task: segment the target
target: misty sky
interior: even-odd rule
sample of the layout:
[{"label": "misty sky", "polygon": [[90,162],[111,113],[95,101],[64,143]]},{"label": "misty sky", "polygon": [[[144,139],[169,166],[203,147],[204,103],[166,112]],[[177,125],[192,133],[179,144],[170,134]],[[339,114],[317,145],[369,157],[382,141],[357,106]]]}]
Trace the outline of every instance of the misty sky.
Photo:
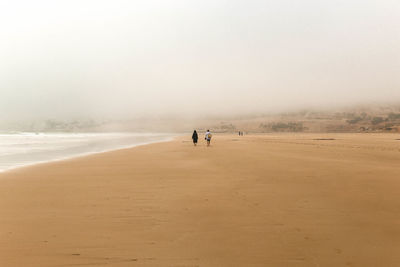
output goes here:
[{"label": "misty sky", "polygon": [[13,118],[99,116],[130,116],[145,114],[202,114],[235,113],[292,109],[296,107],[341,105],[371,101],[400,101],[400,1],[396,0],[276,0],[272,1],[230,0],[174,1],[160,0],[132,1],[113,0],[45,1],[0,0],[0,119]]}]

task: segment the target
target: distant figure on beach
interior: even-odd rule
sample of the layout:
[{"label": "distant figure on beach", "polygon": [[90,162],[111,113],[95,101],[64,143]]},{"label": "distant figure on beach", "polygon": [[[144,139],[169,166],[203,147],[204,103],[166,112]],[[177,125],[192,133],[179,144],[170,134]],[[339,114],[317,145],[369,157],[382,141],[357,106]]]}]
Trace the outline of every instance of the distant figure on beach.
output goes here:
[{"label": "distant figure on beach", "polygon": [[210,131],[211,130],[207,130],[206,134],[205,135],[205,139],[207,142],[207,146],[210,146],[210,142],[212,137],[212,135]]},{"label": "distant figure on beach", "polygon": [[192,138],[194,146],[196,146],[198,141],[198,135],[195,129],[192,135]]}]

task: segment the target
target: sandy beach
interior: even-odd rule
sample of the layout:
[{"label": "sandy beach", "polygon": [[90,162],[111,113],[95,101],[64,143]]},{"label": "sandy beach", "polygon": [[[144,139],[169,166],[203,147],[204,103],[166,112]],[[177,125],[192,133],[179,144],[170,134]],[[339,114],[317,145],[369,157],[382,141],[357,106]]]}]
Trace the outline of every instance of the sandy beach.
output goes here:
[{"label": "sandy beach", "polygon": [[400,266],[400,140],[397,134],[274,134],[254,136],[214,135],[211,147],[206,147],[202,138],[198,147],[193,147],[190,137],[178,137],[174,141],[154,144],[18,169],[0,174],[0,266],[10,267],[21,266],[190,266]]}]

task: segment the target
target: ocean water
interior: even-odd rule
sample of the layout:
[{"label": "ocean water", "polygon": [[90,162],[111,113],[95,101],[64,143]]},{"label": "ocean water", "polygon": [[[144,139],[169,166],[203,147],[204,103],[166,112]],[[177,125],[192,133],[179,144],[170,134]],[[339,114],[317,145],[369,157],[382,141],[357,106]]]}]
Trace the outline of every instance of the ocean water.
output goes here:
[{"label": "ocean water", "polygon": [[167,141],[172,139],[172,134],[146,133],[34,133],[25,132],[21,133],[14,133],[0,134],[0,172],[19,167],[52,161],[65,159],[113,150],[157,142]]}]

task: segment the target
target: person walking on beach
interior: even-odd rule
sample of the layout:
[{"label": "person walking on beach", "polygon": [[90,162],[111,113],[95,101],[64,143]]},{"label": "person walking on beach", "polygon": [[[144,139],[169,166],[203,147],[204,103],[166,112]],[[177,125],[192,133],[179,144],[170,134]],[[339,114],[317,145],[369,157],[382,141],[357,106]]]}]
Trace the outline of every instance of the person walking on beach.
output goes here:
[{"label": "person walking on beach", "polygon": [[196,146],[198,141],[198,135],[195,129],[192,135],[192,138],[194,146]]},{"label": "person walking on beach", "polygon": [[210,146],[210,142],[211,142],[212,135],[210,131],[211,130],[207,130],[206,134],[205,135],[205,139],[207,142],[207,146]]}]

